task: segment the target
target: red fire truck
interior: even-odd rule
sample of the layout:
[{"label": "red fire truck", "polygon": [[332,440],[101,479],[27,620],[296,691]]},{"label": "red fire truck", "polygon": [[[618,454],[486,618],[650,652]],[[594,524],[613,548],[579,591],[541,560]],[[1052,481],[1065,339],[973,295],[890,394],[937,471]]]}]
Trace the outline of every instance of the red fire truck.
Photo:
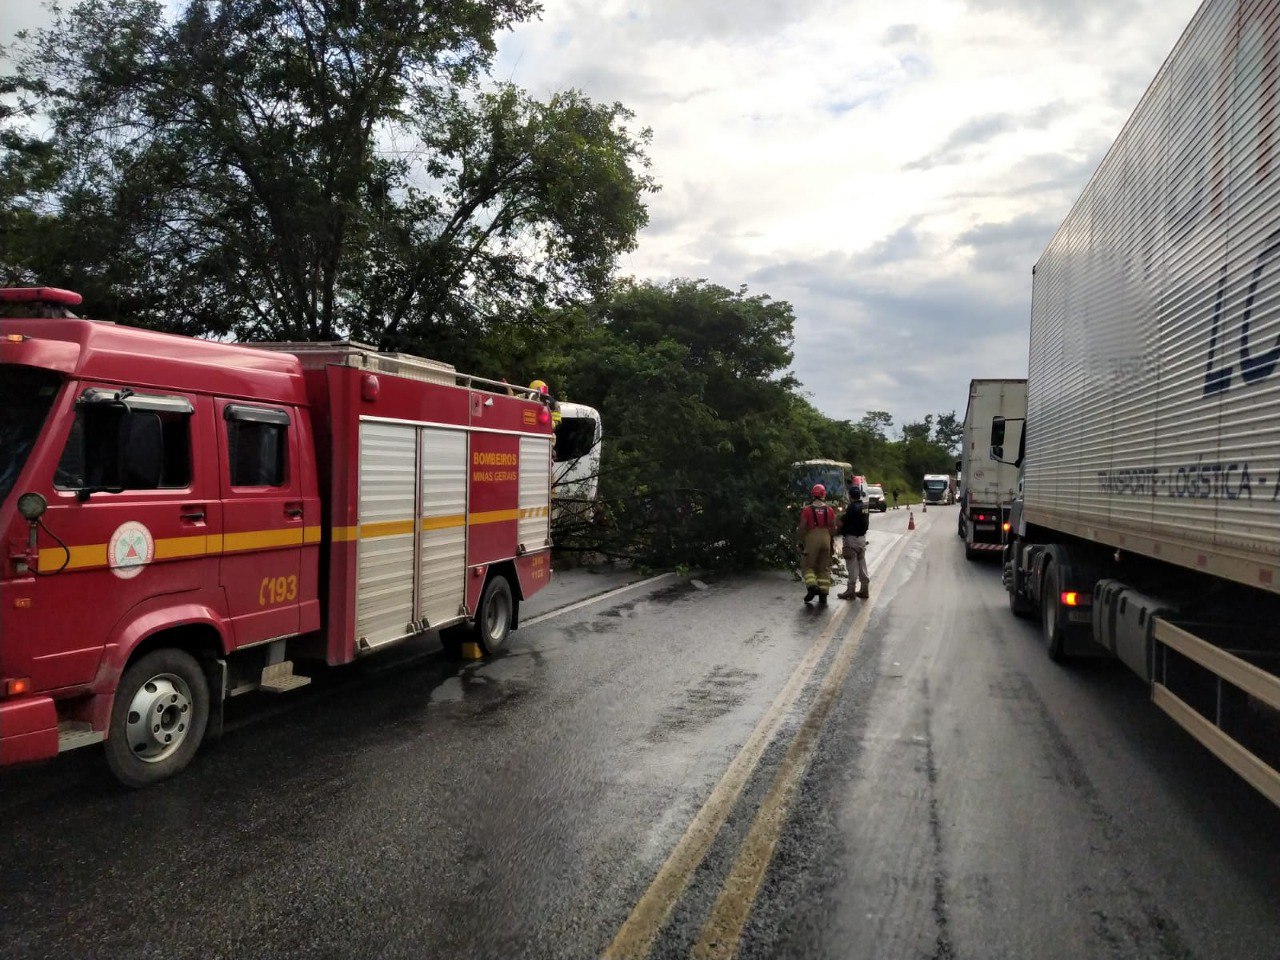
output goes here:
[{"label": "red fire truck", "polygon": [[0,292],[0,765],[35,760],[102,740],[113,775],[132,787],[154,783],[184,768],[205,737],[219,733],[225,699],[250,690],[285,691],[309,682],[294,662],[343,664],[431,629],[494,652],[518,624],[519,603],[549,583],[552,417],[537,393],[459,374],[449,365],[346,343],[229,345],[76,318],[77,294],[42,287]]}]

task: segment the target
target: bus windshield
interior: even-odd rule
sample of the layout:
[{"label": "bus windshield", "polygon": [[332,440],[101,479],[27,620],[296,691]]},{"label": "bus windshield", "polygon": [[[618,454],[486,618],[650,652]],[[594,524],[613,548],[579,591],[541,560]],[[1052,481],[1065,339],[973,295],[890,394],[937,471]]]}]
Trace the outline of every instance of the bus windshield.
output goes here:
[{"label": "bus windshield", "polygon": [[58,390],[60,379],[58,375],[49,371],[19,366],[6,366],[0,380],[0,503],[4,502],[12,490],[46,420]]},{"label": "bus windshield", "polygon": [[590,417],[569,417],[565,416],[555,432],[555,459],[557,463],[564,464],[589,455],[596,443],[597,422]]}]

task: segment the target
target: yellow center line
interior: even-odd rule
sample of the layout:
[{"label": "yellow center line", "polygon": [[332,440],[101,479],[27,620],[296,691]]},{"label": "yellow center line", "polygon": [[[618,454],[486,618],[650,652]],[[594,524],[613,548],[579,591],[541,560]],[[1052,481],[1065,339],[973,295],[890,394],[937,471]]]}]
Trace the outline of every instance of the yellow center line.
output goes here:
[{"label": "yellow center line", "polygon": [[[692,952],[696,960],[730,960],[736,952],[744,928],[758,895],[782,828],[786,822],[798,787],[811,762],[827,719],[847,677],[876,603],[874,598],[863,602],[858,617],[841,643],[795,738],[791,744],[757,813]],[[905,536],[894,546],[889,566],[896,561],[907,541]]]},{"label": "yellow center line", "polygon": [[[796,700],[824,655],[852,604],[844,604],[837,610],[820,636],[799,664],[760,720],[617,933],[602,955],[602,960],[640,960],[647,956],[653,942],[695,871],[702,861],[768,746],[773,740]],[[896,558],[900,545],[891,554]]]}]

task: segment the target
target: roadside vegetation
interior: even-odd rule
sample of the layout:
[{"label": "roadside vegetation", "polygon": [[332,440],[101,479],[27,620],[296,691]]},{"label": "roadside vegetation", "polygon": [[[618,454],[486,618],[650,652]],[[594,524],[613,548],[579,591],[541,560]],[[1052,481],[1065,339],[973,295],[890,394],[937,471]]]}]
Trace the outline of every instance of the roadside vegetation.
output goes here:
[{"label": "roadside vegetation", "polygon": [[86,316],[185,334],[246,341],[351,339],[448,361],[465,370],[514,382],[545,379],[559,398],[596,406],[605,423],[600,508],[556,531],[561,549],[658,566],[759,566],[789,562],[794,519],[788,465],[817,456],[841,460],[910,503],[925,472],[950,472],[960,433],[954,411],[896,427],[889,412],[872,411],[854,423],[819,412],[790,372],[795,319],[790,303],[692,278],[652,284],[618,277],[617,265],[648,221],[645,197],[660,188],[649,172],[648,133],[622,103],[600,104],[571,89],[540,99],[491,75],[497,32],[539,12],[528,0],[477,0],[439,4],[413,0],[192,0],[176,5],[146,0],[85,0],[64,9],[48,32],[20,40],[0,88],[0,281],[67,287],[84,294]]}]

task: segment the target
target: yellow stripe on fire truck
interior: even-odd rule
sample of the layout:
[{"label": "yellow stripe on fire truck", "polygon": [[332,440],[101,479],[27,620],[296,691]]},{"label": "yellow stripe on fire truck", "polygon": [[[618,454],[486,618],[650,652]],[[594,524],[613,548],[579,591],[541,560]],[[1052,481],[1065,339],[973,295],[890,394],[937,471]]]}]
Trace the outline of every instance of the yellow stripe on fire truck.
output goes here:
[{"label": "yellow stripe on fire truck", "polygon": [[[154,560],[170,560],[319,543],[322,529],[318,526],[307,527],[239,532],[230,534],[160,538],[155,541]],[[457,528],[467,522],[476,525],[548,516],[548,506],[520,509],[512,509],[420,518],[416,524],[423,531]],[[334,526],[331,531],[333,541],[342,542],[408,535],[414,532],[415,522],[412,518],[350,526]],[[69,570],[108,566],[107,543],[69,546],[70,556],[64,569]],[[61,547],[41,548],[39,556],[40,570],[59,569],[66,555]]]},{"label": "yellow stripe on fire truck", "polygon": [[[169,560],[318,543],[321,538],[321,529],[318,525],[309,527],[240,532],[223,535],[188,536],[156,539],[154,545],[154,560]],[[39,551],[40,570],[53,570],[61,568],[68,570],[108,566],[108,544],[71,545],[66,553],[61,547],[44,548]]]}]

